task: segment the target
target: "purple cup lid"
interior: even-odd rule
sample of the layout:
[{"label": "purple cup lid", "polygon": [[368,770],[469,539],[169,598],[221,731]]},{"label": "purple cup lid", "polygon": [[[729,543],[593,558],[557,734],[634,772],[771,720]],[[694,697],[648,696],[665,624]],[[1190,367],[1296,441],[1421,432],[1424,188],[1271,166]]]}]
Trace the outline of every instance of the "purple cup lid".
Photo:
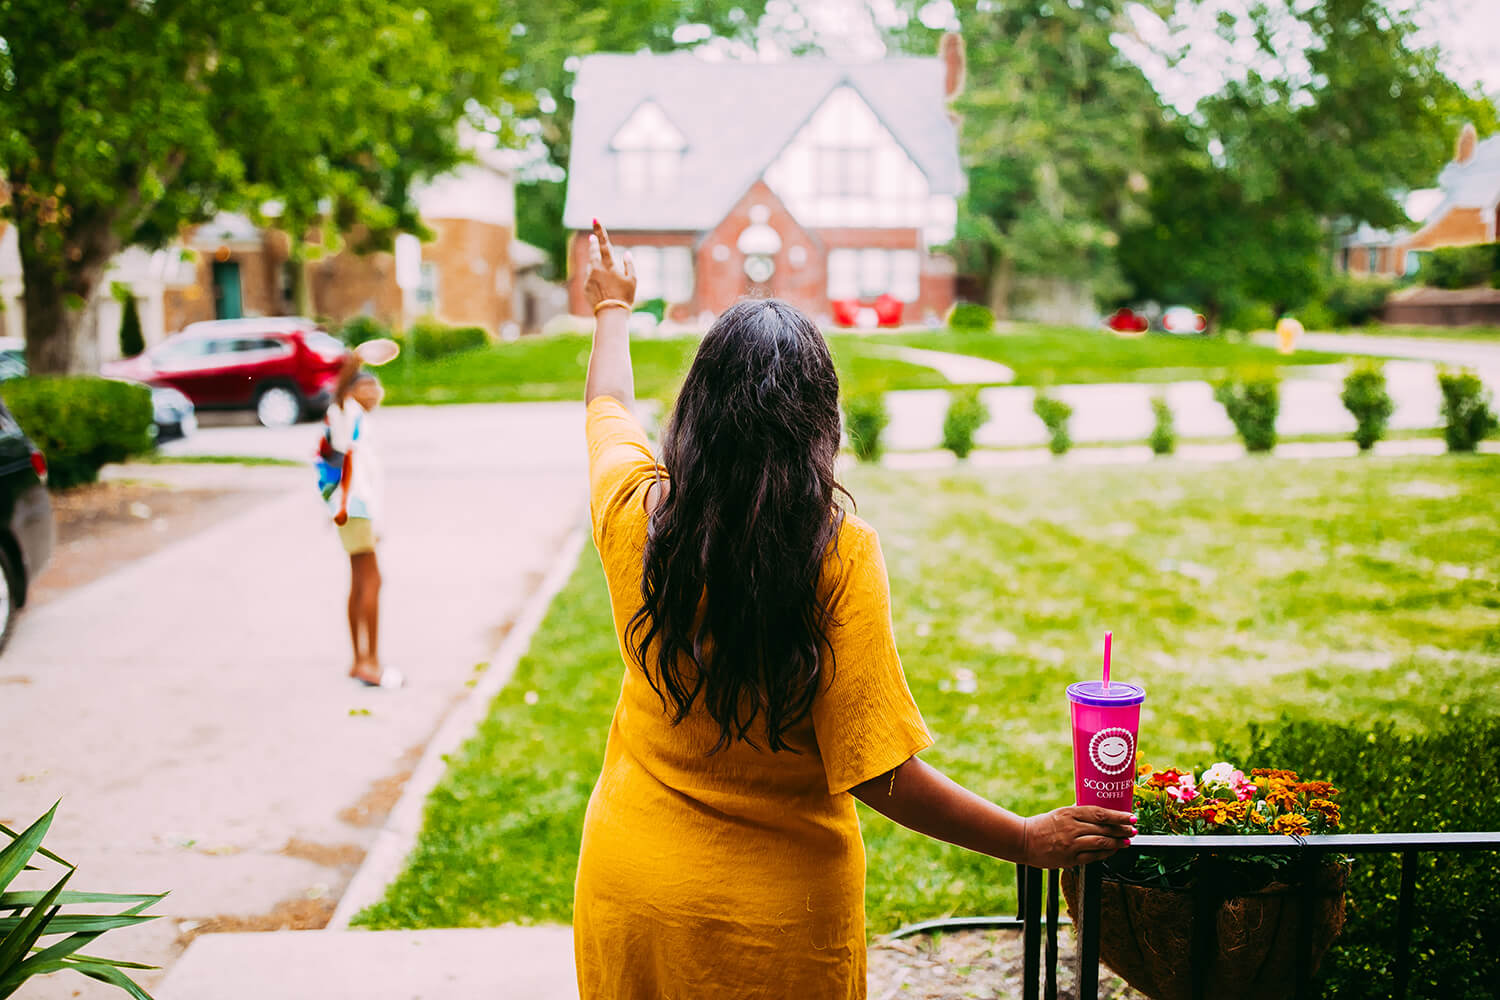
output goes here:
[{"label": "purple cup lid", "polygon": [[1093,706],[1108,707],[1118,707],[1142,704],[1147,694],[1143,687],[1125,682],[1113,681],[1106,688],[1102,681],[1092,680],[1070,684],[1067,689],[1067,695],[1073,701]]}]

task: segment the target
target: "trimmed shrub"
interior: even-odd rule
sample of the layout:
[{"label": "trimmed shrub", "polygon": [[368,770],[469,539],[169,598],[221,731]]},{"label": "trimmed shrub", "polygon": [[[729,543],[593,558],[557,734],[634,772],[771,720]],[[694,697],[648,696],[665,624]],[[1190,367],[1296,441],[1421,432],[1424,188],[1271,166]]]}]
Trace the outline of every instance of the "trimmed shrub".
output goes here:
[{"label": "trimmed shrub", "polygon": [[480,327],[454,327],[428,322],[420,322],[412,326],[403,339],[417,359],[430,360],[488,345],[488,334]]},{"label": "trimmed shrub", "polygon": [[1165,396],[1157,395],[1152,398],[1151,403],[1154,419],[1154,425],[1149,438],[1150,447],[1155,455],[1169,455],[1175,450],[1176,438],[1174,414]]},{"label": "trimmed shrub", "polygon": [[1448,450],[1452,452],[1473,452],[1482,440],[1497,429],[1496,417],[1490,406],[1491,396],[1478,376],[1470,370],[1457,371],[1440,371],[1438,375],[1439,386],[1443,399],[1444,435]]},{"label": "trimmed shrub", "polygon": [[1395,287],[1395,283],[1387,279],[1375,277],[1361,277],[1347,274],[1336,277],[1327,292],[1324,304],[1326,312],[1335,327],[1362,326],[1379,319],[1385,302]]},{"label": "trimmed shrub", "polygon": [[1073,445],[1069,434],[1068,423],[1073,411],[1072,406],[1039,390],[1034,398],[1033,410],[1046,426],[1049,436],[1049,451],[1058,456],[1065,454]]},{"label": "trimmed shrub", "polygon": [[127,295],[123,300],[123,307],[119,338],[119,343],[122,357],[133,358],[144,352],[145,344],[137,305],[134,295]]},{"label": "trimmed shrub", "polygon": [[345,323],[340,331],[340,338],[351,348],[372,340],[391,337],[391,331],[372,316],[360,315],[352,318]]},{"label": "trimmed shrub", "polygon": [[1437,248],[1423,255],[1418,277],[1423,283],[1436,288],[1457,289],[1490,285],[1500,267],[1500,244],[1493,243],[1471,246]]},{"label": "trimmed shrub", "polygon": [[25,377],[5,382],[0,394],[25,433],[46,457],[49,469],[48,486],[56,491],[96,480],[101,466],[152,450],[154,421],[150,390],[144,385],[89,376]]},{"label": "trimmed shrub", "polygon": [[1244,332],[1267,331],[1273,329],[1277,318],[1273,308],[1267,303],[1236,303],[1227,309],[1220,325],[1224,329]]},{"label": "trimmed shrub", "polygon": [[969,387],[952,392],[943,425],[942,447],[953,452],[960,459],[966,458],[973,450],[975,434],[989,418],[989,411],[981,399],[978,387]]},{"label": "trimmed shrub", "polygon": [[962,332],[978,332],[985,333],[993,331],[995,323],[994,315],[987,307],[973,303],[958,303],[953,306],[947,317],[947,324],[952,330]]},{"label": "trimmed shrub", "polygon": [[881,437],[889,422],[889,412],[882,394],[849,397],[845,402],[845,427],[851,448],[859,460],[869,462],[877,461],[882,451]]},{"label": "trimmed shrub", "polygon": [[1373,445],[1384,437],[1388,421],[1394,410],[1394,402],[1389,394],[1382,364],[1370,363],[1355,367],[1345,379],[1341,400],[1356,422],[1354,439],[1361,451],[1368,451]]},{"label": "trimmed shrub", "polygon": [[658,324],[664,320],[666,314],[667,304],[665,299],[659,297],[648,299],[636,304],[633,311],[637,313],[646,313],[652,315]]},{"label": "trimmed shrub", "polygon": [[[1303,720],[1285,720],[1271,731],[1251,726],[1248,748],[1216,747],[1217,758],[1256,767],[1289,769],[1310,780],[1327,780],[1340,789],[1341,833],[1487,831],[1500,829],[1500,720],[1463,717],[1422,735],[1402,735],[1386,722],[1369,729]],[[1500,867],[1490,851],[1418,855],[1411,955],[1413,960],[1409,997],[1434,999],[1491,996],[1500,975]],[[1399,856],[1379,854],[1355,855],[1348,885],[1348,921],[1320,969],[1321,996],[1340,999],[1372,996],[1372,985],[1392,980],[1397,954],[1397,893],[1400,882]]]},{"label": "trimmed shrub", "polygon": [[1248,452],[1269,452],[1274,448],[1276,441],[1276,421],[1279,411],[1279,380],[1274,374],[1249,376],[1242,381],[1224,380],[1216,384],[1214,390],[1215,399],[1223,405],[1229,418],[1234,425]]}]

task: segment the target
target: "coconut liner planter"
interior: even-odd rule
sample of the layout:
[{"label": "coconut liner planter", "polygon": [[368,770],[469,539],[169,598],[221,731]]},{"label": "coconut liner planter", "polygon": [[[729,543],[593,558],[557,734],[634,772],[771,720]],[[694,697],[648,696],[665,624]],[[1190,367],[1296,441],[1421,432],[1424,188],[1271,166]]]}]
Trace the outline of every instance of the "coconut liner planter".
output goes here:
[{"label": "coconut liner planter", "polygon": [[[1200,898],[1195,887],[1176,889],[1128,884],[1106,876],[1101,884],[1099,953],[1102,961],[1135,989],[1156,1000],[1195,1000],[1195,995],[1221,1000],[1274,1000],[1294,996],[1298,941],[1303,936],[1300,889],[1276,881],[1256,891],[1225,896],[1207,888],[1210,897]],[[1314,877],[1309,976],[1313,973],[1344,925],[1347,865],[1338,863],[1323,865]],[[1216,936],[1205,950],[1207,961],[1193,962],[1195,912],[1199,908],[1213,910]],[[1077,869],[1062,872],[1061,884],[1069,912],[1077,920],[1079,881]],[[1202,965],[1200,991],[1195,994],[1193,965]]]}]

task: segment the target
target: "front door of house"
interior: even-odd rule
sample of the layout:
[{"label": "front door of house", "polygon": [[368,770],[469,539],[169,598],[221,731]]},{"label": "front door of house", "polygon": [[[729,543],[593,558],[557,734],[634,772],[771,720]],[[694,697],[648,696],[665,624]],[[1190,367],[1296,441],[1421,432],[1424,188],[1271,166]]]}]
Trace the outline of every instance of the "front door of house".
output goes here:
[{"label": "front door of house", "polygon": [[243,310],[239,262],[234,261],[213,261],[212,274],[215,308],[215,318],[220,319],[234,319],[243,317]]}]

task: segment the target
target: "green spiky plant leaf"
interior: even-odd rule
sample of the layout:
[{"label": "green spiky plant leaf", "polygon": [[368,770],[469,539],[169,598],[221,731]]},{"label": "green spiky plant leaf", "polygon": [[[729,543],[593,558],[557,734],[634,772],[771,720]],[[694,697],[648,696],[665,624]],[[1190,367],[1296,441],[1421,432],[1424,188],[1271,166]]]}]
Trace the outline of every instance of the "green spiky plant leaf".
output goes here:
[{"label": "green spiky plant leaf", "polygon": [[[152,1000],[123,970],[154,968],[136,963],[85,955],[79,950],[109,930],[157,919],[140,914],[166,894],[127,894],[69,891],[65,887],[76,871],[75,866],[41,846],[57,810],[57,804],[19,835],[0,823],[0,832],[10,841],[0,852],[0,998],[12,997],[33,977],[69,970],[117,987],[138,1000]],[[22,872],[39,870],[30,862],[40,857],[66,869],[49,890],[10,890],[10,886]],[[65,907],[87,906],[92,911],[95,904],[124,908],[114,913],[84,912],[63,912]]]}]

